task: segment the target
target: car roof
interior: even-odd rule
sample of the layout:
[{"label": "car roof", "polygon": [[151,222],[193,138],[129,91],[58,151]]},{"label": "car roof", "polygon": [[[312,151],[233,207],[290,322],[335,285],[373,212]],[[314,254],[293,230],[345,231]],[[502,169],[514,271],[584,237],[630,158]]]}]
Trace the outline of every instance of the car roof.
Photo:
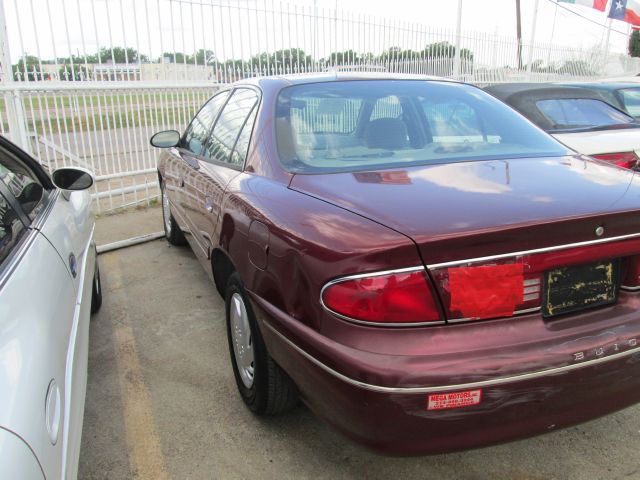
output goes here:
[{"label": "car roof", "polygon": [[571,86],[566,86],[557,84],[541,83],[504,83],[502,84],[496,84],[484,87],[484,90],[490,93],[494,96],[508,103],[519,103],[519,100],[524,97],[536,100],[552,98],[590,98],[605,101],[600,93],[595,90],[583,87]]},{"label": "car roof", "polygon": [[451,83],[464,83],[449,79],[435,76],[381,72],[356,72],[334,71],[317,73],[293,74],[248,78],[237,82],[234,85],[250,84],[258,86],[264,86],[278,84],[282,87],[294,85],[324,82],[353,81],[360,80],[408,80],[439,81]]},{"label": "car roof", "polygon": [[564,99],[590,99],[600,101],[628,116],[629,114],[621,110],[606,99],[605,94],[598,90],[585,87],[567,86],[555,84],[515,83],[498,84],[483,88],[484,90],[511,106],[541,128],[549,132],[553,130],[553,124],[538,108],[537,102],[541,100]]},{"label": "car roof", "polygon": [[588,88],[596,90],[615,91],[622,89],[633,88],[640,88],[640,83],[626,82],[621,82],[604,81],[600,82],[557,82],[558,85],[579,87],[582,88]]}]

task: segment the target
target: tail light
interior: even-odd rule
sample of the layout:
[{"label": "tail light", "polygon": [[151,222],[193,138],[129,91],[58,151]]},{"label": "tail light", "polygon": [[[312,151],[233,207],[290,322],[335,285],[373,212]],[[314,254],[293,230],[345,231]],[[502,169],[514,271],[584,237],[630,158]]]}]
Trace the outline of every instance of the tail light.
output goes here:
[{"label": "tail light", "polygon": [[434,277],[446,308],[447,317],[451,320],[476,320],[480,319],[511,316],[516,313],[532,309],[537,309],[540,305],[542,290],[542,277],[540,273],[528,273],[528,266],[521,261],[515,262],[510,263],[468,266],[460,266],[435,270]]},{"label": "tail light", "polygon": [[351,320],[381,324],[413,324],[437,322],[441,321],[439,309],[423,269],[416,270],[357,276],[338,280],[328,284],[323,290],[321,294],[323,305],[332,312]]},{"label": "tail light", "polygon": [[437,290],[441,298],[446,316],[449,321],[475,320],[502,317],[538,310],[541,306],[543,287],[543,277],[546,271],[562,266],[580,265],[598,260],[621,258],[625,259],[625,278],[622,284],[628,290],[640,290],[640,238],[622,241],[596,244],[545,252],[518,255],[485,263],[432,267],[431,272]]},{"label": "tail light", "polygon": [[592,155],[593,158],[607,162],[612,163],[620,167],[629,169],[633,169],[637,167],[640,159],[635,152],[631,151],[632,152],[626,152],[603,154]]},{"label": "tail light", "polygon": [[629,257],[627,261],[627,269],[622,284],[622,289],[633,290],[640,290],[640,255],[634,255],[636,256]]}]

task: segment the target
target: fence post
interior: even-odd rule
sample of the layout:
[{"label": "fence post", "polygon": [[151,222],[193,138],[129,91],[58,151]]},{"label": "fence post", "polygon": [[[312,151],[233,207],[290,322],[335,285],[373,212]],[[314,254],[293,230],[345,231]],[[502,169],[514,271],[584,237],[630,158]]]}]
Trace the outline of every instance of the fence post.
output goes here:
[{"label": "fence post", "polygon": [[461,67],[461,31],[462,9],[462,0],[458,0],[457,20],[456,29],[456,39],[455,52],[454,69],[453,73],[455,79],[460,79]]},{"label": "fence post", "polygon": [[27,133],[25,115],[20,93],[17,89],[10,89],[16,82],[13,73],[6,24],[6,17],[4,5],[4,0],[0,0],[0,85],[9,87],[4,93],[5,106],[9,130],[12,141],[30,153],[31,150]]}]

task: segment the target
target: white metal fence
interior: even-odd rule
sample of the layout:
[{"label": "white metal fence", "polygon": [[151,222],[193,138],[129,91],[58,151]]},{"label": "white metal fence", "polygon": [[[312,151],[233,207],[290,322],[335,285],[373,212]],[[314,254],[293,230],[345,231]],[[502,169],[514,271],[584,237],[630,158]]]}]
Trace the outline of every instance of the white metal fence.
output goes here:
[{"label": "white metal fence", "polygon": [[509,81],[544,81],[578,79],[640,73],[640,60],[603,51],[602,46],[571,48],[549,44],[519,45],[514,38],[467,31],[460,32],[339,9],[316,8],[310,3],[283,3],[272,0],[76,0],[0,0],[0,92],[0,133],[8,135],[51,167],[72,164],[90,167],[99,178],[94,193],[97,209],[103,210],[148,200],[157,194],[154,153],[147,140],[155,130],[170,128],[182,130],[199,105],[221,85],[249,76],[339,70],[402,72],[452,77],[481,84]]}]

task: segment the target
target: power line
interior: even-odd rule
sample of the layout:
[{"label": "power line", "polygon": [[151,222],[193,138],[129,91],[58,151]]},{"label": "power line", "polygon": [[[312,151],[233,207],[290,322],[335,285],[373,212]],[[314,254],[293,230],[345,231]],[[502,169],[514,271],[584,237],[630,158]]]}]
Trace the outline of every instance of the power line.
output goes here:
[{"label": "power line", "polygon": [[[570,13],[599,26],[606,29],[608,26],[600,23],[592,19],[569,8],[557,1],[551,0],[546,0],[549,2],[561,8]],[[623,32],[612,28],[611,31],[617,33],[627,36],[627,32]]]}]

